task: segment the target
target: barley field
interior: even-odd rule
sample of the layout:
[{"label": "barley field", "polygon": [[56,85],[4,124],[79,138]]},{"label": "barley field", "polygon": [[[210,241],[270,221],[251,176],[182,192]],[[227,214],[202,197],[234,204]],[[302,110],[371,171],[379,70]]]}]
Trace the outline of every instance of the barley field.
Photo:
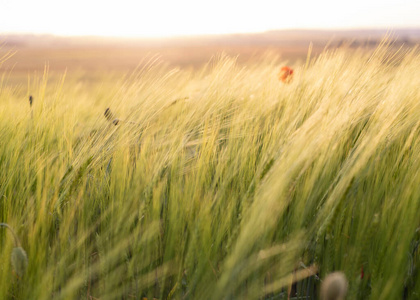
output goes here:
[{"label": "barley field", "polygon": [[326,276],[335,271],[344,272],[348,282],[347,299],[420,299],[420,54],[418,48],[397,50],[385,41],[374,50],[346,49],[326,50],[321,54],[291,65],[294,71],[292,80],[284,83],[278,79],[279,68],[289,63],[270,53],[246,64],[238,64],[235,57],[219,55],[199,69],[176,69],[151,56],[136,70],[125,76],[103,75],[102,81],[82,82],[65,74],[50,76],[47,68],[37,76],[29,76],[23,85],[7,85],[9,73],[4,73],[0,82],[0,222],[8,224],[0,227],[0,299],[317,299]]}]

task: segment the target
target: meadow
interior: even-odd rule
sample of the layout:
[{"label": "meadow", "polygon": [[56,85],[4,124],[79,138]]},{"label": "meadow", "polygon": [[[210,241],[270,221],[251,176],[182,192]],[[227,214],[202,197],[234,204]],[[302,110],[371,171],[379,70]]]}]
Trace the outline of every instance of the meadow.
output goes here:
[{"label": "meadow", "polygon": [[372,50],[342,48],[326,50],[321,54],[293,63],[294,77],[288,84],[278,80],[278,70],[288,62],[270,53],[243,65],[234,57],[220,54],[196,69],[171,67],[152,55],[126,76],[103,74],[100,80],[82,81],[77,76],[43,73],[26,77],[23,85],[6,84],[13,71],[3,74],[0,86],[0,220],[13,228],[28,259],[27,270],[19,275],[10,262],[15,240],[6,228],[0,228],[0,299],[317,299],[324,276],[334,271],[343,271],[349,283],[347,299],[420,299],[420,216],[420,54],[417,48],[397,50],[385,41]]}]

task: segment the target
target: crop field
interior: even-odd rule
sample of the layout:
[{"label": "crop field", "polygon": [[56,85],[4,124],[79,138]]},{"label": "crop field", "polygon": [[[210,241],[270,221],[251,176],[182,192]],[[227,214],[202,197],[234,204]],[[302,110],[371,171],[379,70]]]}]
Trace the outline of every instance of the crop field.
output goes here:
[{"label": "crop field", "polygon": [[[244,62],[232,55],[209,56],[208,61],[193,68],[176,67],[153,55],[146,56],[138,66],[123,76],[120,69],[98,70],[93,80],[86,80],[87,71],[43,70],[29,73],[16,67],[0,74],[0,228],[0,299],[318,299],[325,276],[336,271],[344,272],[348,282],[347,299],[420,299],[420,51],[417,47],[399,48],[385,40],[374,48],[365,49],[351,48],[327,49],[317,56],[307,52],[298,59],[286,59],[271,52]],[[293,69],[293,77],[283,83],[278,77],[279,69],[287,64]],[[0,64],[13,66],[5,49],[0,49]]]}]

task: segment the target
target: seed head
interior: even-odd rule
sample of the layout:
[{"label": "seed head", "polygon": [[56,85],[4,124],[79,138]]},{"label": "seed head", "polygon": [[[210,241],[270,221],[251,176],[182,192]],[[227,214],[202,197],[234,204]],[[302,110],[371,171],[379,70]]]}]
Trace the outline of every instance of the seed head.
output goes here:
[{"label": "seed head", "polygon": [[30,95],[29,98],[29,103],[32,108],[33,99],[32,95]]},{"label": "seed head", "polygon": [[111,121],[115,118],[114,117],[112,113],[109,108],[107,108],[104,113],[105,118],[109,121]]},{"label": "seed head", "polygon": [[12,266],[14,270],[19,277],[22,277],[25,273],[27,269],[28,265],[28,260],[27,255],[23,248],[21,247],[16,247],[12,249],[11,260]]},{"label": "seed head", "polygon": [[340,272],[335,272],[328,275],[324,280],[321,286],[321,300],[344,300],[347,293],[348,287],[348,282],[344,273]]},{"label": "seed head", "polygon": [[21,277],[25,274],[28,264],[28,260],[27,255],[23,248],[20,246],[20,242],[17,236],[14,232],[12,228],[6,223],[0,223],[0,227],[4,227],[8,229],[10,231],[14,238],[15,246],[12,251],[11,258],[11,263],[14,270],[19,277]]}]

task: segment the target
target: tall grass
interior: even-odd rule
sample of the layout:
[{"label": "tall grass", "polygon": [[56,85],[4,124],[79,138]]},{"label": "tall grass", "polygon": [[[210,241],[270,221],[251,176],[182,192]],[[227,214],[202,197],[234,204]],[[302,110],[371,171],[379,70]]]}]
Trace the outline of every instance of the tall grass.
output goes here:
[{"label": "tall grass", "polygon": [[[419,257],[420,229],[420,56],[417,50],[394,51],[385,43],[373,52],[340,50],[327,51],[303,66],[296,65],[293,80],[288,84],[279,83],[277,75],[281,62],[271,55],[243,68],[232,58],[220,56],[199,71],[172,70],[153,60],[120,81],[102,86],[85,85],[69,78],[48,84],[48,76],[32,80],[27,91],[1,84],[0,96],[0,219],[14,228],[28,256],[28,267],[25,276],[14,275],[10,262],[13,242],[4,231],[0,231],[0,299],[153,299],[287,299],[287,290],[296,272],[316,265],[320,273],[307,279],[312,299],[319,291],[321,277],[340,269],[349,280],[348,299],[417,299],[420,295]],[[116,117],[126,120],[115,126],[103,116],[108,106]],[[34,95],[32,109],[28,104],[28,94]]]}]

